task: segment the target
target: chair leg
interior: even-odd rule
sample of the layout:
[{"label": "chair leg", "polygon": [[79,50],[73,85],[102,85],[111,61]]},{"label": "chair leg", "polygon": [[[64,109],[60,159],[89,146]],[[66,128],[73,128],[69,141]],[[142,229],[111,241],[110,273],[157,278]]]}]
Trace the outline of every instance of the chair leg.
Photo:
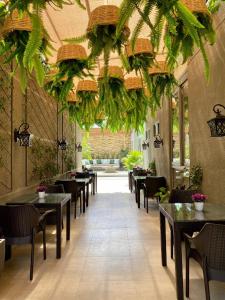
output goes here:
[{"label": "chair leg", "polygon": [[35,240],[35,233],[33,228],[32,232],[31,247],[31,255],[30,270],[30,278],[31,282],[33,280],[33,276],[34,262],[34,256]]},{"label": "chair leg", "polygon": [[144,194],[144,209],[146,206],[146,198]]},{"label": "chair leg", "polygon": [[174,255],[173,257],[173,253],[174,251],[173,252],[174,248],[174,240],[173,231],[171,227],[170,226],[171,240],[171,259],[173,259]]},{"label": "chair leg", "polygon": [[77,202],[75,198],[74,207],[74,217],[76,220],[76,206]]},{"label": "chair leg", "polygon": [[187,241],[185,241],[185,245],[186,259],[186,297],[189,298],[189,291],[190,275],[190,256],[189,258],[190,254],[190,248]]},{"label": "chair leg", "polygon": [[81,193],[79,199],[80,197],[80,215],[82,212],[82,200]]},{"label": "chair leg", "polygon": [[209,282],[207,274],[206,263],[206,259],[204,259],[203,264],[203,270],[204,284],[205,288],[206,300],[210,300],[210,293],[209,286]]},{"label": "chair leg", "polygon": [[46,230],[44,226],[43,231],[43,259],[46,260]]},{"label": "chair leg", "polygon": [[146,197],[146,204],[147,206],[146,205],[147,212],[148,214],[148,197]]}]

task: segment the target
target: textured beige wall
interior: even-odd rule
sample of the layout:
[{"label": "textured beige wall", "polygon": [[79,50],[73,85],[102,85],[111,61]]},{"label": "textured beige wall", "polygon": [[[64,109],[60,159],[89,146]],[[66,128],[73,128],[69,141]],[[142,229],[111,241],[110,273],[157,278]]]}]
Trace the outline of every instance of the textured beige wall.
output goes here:
[{"label": "textured beige wall", "polygon": [[94,154],[100,156],[106,154],[112,154],[114,155],[119,153],[121,149],[126,149],[126,148],[130,149],[131,144],[130,146],[131,141],[130,134],[122,131],[117,133],[111,133],[110,131],[106,130],[102,130],[98,128],[94,128],[90,130],[89,140],[88,141],[91,147],[93,155]]},{"label": "textured beige wall", "polygon": [[[22,122],[27,121],[30,126],[29,130],[33,134],[35,139],[40,139],[46,143],[50,143],[55,146],[56,152],[55,158],[58,163],[58,170],[59,174],[67,171],[64,160],[65,153],[61,150],[57,150],[56,141],[64,136],[68,142],[74,144],[75,140],[75,125],[69,123],[67,113],[59,114],[57,102],[46,94],[45,91],[38,86],[34,79],[30,79],[26,95],[22,95],[17,78],[14,78],[11,82],[2,84],[7,81],[7,72],[10,70],[3,70],[0,66],[0,100],[3,100],[3,108],[0,112],[0,200],[18,193],[23,193],[39,183],[39,179],[32,174],[33,166],[31,148],[20,147],[13,139],[13,133],[14,129],[19,127]],[[74,159],[75,162],[75,154]]]}]

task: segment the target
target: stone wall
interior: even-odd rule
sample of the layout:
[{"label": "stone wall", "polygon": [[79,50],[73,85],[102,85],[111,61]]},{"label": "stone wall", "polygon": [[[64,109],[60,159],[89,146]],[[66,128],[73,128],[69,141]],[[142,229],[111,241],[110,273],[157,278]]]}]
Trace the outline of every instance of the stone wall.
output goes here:
[{"label": "stone wall", "polygon": [[89,138],[88,141],[91,147],[93,155],[99,157],[108,155],[112,157],[116,156],[122,149],[130,149],[131,144],[130,140],[130,133],[127,133],[122,131],[117,133],[113,133],[108,130],[102,130],[99,128],[94,128],[90,130]]},{"label": "stone wall", "polygon": [[[36,163],[35,158],[33,153],[34,147],[37,147],[37,142],[44,146],[49,145],[54,152],[53,160],[58,174],[65,172],[68,168],[67,164],[68,150],[66,153],[58,149],[56,141],[64,136],[74,150],[75,128],[74,124],[69,124],[67,113],[59,114],[59,108],[57,102],[46,94],[44,90],[39,87],[34,79],[30,79],[25,95],[22,94],[17,78],[10,79],[8,75],[11,66],[7,68],[0,67],[0,105],[2,102],[2,107],[0,111],[0,198],[9,197],[17,193],[21,193],[34,187],[40,182],[39,176],[33,172]],[[22,122],[29,122],[29,131],[33,134],[32,147],[27,148],[19,146],[19,143],[14,142],[14,129],[19,127]],[[75,160],[75,155],[73,151],[72,157],[73,163]]]}]

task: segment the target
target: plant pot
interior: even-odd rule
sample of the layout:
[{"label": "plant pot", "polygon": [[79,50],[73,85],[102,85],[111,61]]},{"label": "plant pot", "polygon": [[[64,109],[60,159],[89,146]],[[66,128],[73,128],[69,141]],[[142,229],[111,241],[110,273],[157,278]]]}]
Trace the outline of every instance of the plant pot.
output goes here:
[{"label": "plant pot", "polygon": [[2,270],[3,270],[5,258],[5,241],[4,239],[0,239],[0,274]]},{"label": "plant pot", "polygon": [[195,209],[198,211],[203,211],[204,206],[204,202],[195,202],[194,205],[195,205]]},{"label": "plant pot", "polygon": [[38,195],[40,199],[43,199],[45,196],[45,191],[43,192],[38,192]]}]

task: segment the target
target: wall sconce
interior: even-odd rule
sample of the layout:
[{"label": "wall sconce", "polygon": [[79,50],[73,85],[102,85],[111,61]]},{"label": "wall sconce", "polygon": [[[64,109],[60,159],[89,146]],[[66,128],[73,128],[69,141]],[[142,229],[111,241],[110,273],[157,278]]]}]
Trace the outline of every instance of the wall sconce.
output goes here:
[{"label": "wall sconce", "polygon": [[225,115],[223,115],[221,114],[221,110],[217,107],[222,107],[225,111],[225,106],[224,106],[220,104],[216,104],[215,106],[214,104],[213,110],[216,115],[216,117],[208,121],[207,122],[210,128],[211,132],[211,137],[221,137],[225,136]]},{"label": "wall sconce", "polygon": [[[30,144],[30,139],[31,135],[28,130],[29,128],[29,124],[27,123],[22,123],[19,127],[19,129],[14,129],[14,141],[17,142],[19,141],[20,142],[20,146],[28,147],[32,144]],[[23,127],[23,131],[22,129]]]},{"label": "wall sconce", "polygon": [[149,147],[149,142],[148,141],[144,141],[142,144],[142,149],[145,150]]},{"label": "wall sconce", "polygon": [[65,138],[63,137],[62,139],[57,141],[57,144],[59,149],[64,151],[65,149],[66,151],[67,146],[67,142]]},{"label": "wall sconce", "polygon": [[82,152],[82,147],[81,143],[77,143],[75,144],[75,148],[78,152]]},{"label": "wall sconce", "polygon": [[156,148],[160,148],[160,145],[163,145],[163,139],[159,136],[161,135],[157,135],[156,137],[155,135],[154,146]]}]

